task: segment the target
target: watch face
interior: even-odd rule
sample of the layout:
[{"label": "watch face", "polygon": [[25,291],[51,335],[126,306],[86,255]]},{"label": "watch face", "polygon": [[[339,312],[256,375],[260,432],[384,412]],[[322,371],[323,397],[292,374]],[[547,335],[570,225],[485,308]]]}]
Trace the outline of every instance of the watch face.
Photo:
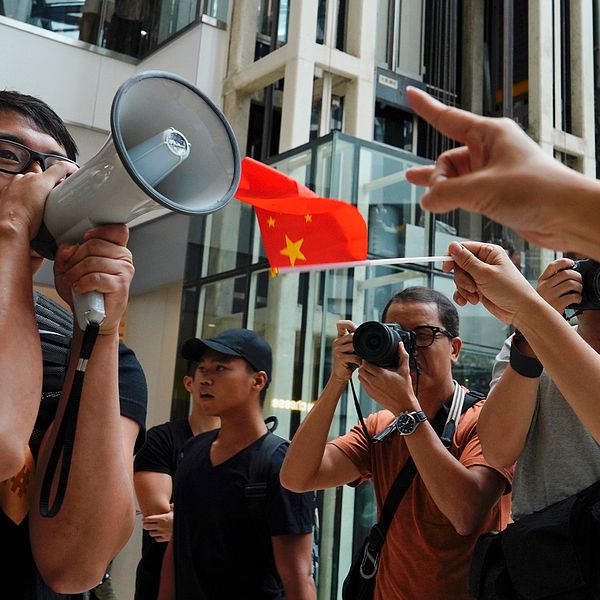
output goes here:
[{"label": "watch face", "polygon": [[406,435],[412,433],[415,427],[416,423],[415,418],[410,414],[401,414],[398,418],[396,422],[396,426],[400,434]]}]

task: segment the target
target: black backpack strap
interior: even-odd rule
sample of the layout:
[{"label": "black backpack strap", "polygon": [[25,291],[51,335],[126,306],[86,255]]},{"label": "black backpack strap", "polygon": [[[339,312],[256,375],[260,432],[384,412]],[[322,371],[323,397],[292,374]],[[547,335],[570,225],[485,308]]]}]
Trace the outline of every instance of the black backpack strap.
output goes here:
[{"label": "black backpack strap", "polygon": [[[254,450],[254,453],[251,460],[248,482],[245,487],[245,497],[248,499],[265,499],[267,494],[267,487],[270,476],[272,457],[279,448],[284,445],[289,445],[289,441],[274,434],[269,431],[264,437],[258,448]],[[262,503],[250,502],[251,511],[259,518],[259,513],[255,512],[258,507],[261,511],[260,516],[264,515]]]},{"label": "black backpack strap", "polygon": [[280,447],[289,445],[289,441],[268,431],[257,448],[253,450],[250,465],[248,482],[245,487],[245,496],[248,504],[249,514],[257,534],[259,543],[263,546],[263,555],[269,559],[273,573],[277,572],[272,549],[271,537],[266,518],[266,501],[268,490],[268,485],[271,473],[272,457]]},{"label": "black backpack strap", "polygon": [[33,292],[33,300],[36,322],[39,331],[43,361],[43,378],[41,403],[29,443],[34,457],[37,457],[39,446],[46,431],[54,419],[64,381],[69,360],[73,326],[73,319],[71,313],[62,306],[38,292]]}]

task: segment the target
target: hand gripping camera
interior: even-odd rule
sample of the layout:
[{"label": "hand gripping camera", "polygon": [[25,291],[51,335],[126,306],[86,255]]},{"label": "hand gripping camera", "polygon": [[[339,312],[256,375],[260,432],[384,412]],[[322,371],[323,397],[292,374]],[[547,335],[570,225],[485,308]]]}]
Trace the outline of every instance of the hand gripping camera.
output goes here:
[{"label": "hand gripping camera", "polygon": [[415,357],[416,346],[414,333],[403,329],[400,325],[391,323],[382,323],[375,321],[369,321],[360,325],[354,333],[353,344],[356,354],[365,360],[383,368],[397,368],[399,363],[398,343],[402,342],[409,356],[409,363],[411,370],[417,368]]},{"label": "hand gripping camera", "polygon": [[590,259],[576,260],[572,269],[580,273],[582,277],[582,282],[583,286],[581,303],[568,306],[567,308],[577,311],[588,310],[600,310],[600,263]]}]

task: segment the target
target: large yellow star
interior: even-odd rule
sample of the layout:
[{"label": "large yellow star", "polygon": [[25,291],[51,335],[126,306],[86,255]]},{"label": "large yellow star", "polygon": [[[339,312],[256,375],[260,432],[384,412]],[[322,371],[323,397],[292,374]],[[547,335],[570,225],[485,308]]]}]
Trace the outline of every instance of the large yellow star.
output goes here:
[{"label": "large yellow star", "polygon": [[275,226],[275,219],[271,216],[268,217],[267,223],[269,228],[274,228]]},{"label": "large yellow star", "polygon": [[285,237],[286,243],[286,248],[279,251],[281,255],[288,256],[290,260],[291,266],[295,266],[296,260],[306,260],[306,258],[300,249],[304,241],[304,237],[294,242],[286,235]]},{"label": "large yellow star", "polygon": [[306,224],[307,223],[312,222],[312,216],[311,214],[307,214],[304,216]]}]

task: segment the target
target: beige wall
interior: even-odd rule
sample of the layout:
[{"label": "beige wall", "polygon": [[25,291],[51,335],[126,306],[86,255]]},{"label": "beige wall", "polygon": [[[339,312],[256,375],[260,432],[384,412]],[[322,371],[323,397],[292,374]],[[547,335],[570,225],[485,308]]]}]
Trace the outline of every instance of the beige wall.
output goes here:
[{"label": "beige wall", "polygon": [[[181,282],[153,290],[130,298],[124,335],[124,342],[134,350],[144,370],[148,386],[148,407],[147,428],[169,420],[177,345],[181,296]],[[135,570],[140,557],[142,532],[140,514],[136,518],[136,527],[127,545],[115,560],[112,569],[113,584],[120,600],[131,600],[134,594]]]},{"label": "beige wall", "polygon": [[127,319],[124,338],[125,343],[134,350],[145,372],[148,386],[148,414],[147,423],[149,427],[169,420],[177,345],[182,283],[175,283],[130,298],[127,313]]}]

